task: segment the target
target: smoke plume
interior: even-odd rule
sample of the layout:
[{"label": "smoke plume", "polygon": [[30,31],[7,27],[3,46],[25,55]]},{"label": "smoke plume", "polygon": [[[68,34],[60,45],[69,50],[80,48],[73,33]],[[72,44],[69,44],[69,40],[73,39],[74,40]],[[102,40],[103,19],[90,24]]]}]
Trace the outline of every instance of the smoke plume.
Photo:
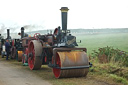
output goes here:
[{"label": "smoke plume", "polygon": [[7,27],[6,28],[4,24],[1,24],[0,27],[0,34],[3,34]]},{"label": "smoke plume", "polygon": [[41,30],[45,27],[44,26],[38,25],[27,25],[23,26],[25,28],[25,30],[30,32],[33,31]]}]

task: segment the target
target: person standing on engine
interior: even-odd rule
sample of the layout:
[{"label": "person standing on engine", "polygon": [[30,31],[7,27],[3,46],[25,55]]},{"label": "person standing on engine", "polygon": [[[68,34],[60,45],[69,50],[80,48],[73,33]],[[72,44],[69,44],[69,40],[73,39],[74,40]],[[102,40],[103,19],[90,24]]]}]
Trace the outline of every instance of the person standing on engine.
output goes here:
[{"label": "person standing on engine", "polygon": [[10,47],[11,47],[8,39],[6,39],[5,46],[6,51],[7,55],[6,54],[6,59],[7,61],[10,53]]}]

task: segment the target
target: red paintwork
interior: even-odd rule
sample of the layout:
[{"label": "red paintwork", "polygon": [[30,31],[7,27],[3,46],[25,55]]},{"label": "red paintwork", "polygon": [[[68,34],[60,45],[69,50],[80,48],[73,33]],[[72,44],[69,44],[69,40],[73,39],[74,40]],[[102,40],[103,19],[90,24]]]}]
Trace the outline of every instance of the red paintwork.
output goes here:
[{"label": "red paintwork", "polygon": [[[53,72],[55,77],[57,78],[61,77],[60,76],[61,69],[53,68]],[[60,66],[58,67],[61,67],[61,63],[59,55],[57,53],[56,60],[56,64]]]}]

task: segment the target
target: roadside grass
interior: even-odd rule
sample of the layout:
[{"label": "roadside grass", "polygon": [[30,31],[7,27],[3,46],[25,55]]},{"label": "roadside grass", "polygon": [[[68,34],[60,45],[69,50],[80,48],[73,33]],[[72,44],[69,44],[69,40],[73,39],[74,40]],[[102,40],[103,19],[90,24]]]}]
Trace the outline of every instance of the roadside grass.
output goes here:
[{"label": "roadside grass", "polygon": [[128,85],[128,83],[127,79],[126,79],[122,77],[116,76],[118,75],[110,74],[110,77],[114,79],[116,82],[123,83],[124,85]]},{"label": "roadside grass", "polygon": [[111,79],[116,82],[121,83],[124,85],[128,85],[128,68],[124,67],[119,67],[118,65],[110,63],[104,64],[99,63],[95,63],[93,66],[93,67],[90,68],[90,73],[92,73],[94,75],[99,75],[110,78]]},{"label": "roadside grass", "polygon": [[118,49],[114,49],[111,47],[110,47],[106,46],[108,47],[98,48],[98,51],[94,51],[94,53],[90,56],[88,56],[92,59],[89,61],[93,62],[93,67],[89,70],[94,73],[95,73],[95,72],[100,75],[104,75],[105,77],[105,74],[109,77],[113,79],[116,82],[123,83],[121,84],[128,85],[128,60],[127,62],[128,58],[128,52],[122,51]]}]

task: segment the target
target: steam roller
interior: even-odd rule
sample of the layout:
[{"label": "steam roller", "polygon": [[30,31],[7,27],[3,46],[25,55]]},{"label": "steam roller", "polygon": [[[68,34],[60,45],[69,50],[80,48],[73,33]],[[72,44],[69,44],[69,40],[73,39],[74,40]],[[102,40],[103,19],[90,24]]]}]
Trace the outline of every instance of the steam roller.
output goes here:
[{"label": "steam roller", "polygon": [[59,78],[74,77],[85,77],[87,74],[89,70],[90,64],[89,66],[89,61],[86,53],[87,51],[87,49],[85,48],[81,48],[77,47],[78,45],[76,41],[76,37],[70,34],[70,30],[67,30],[67,13],[69,9],[67,7],[63,7],[59,10],[61,10],[62,20],[62,30],[60,26],[56,28],[55,29],[53,33],[50,33],[43,35],[36,33],[34,36],[35,40],[31,40],[29,43],[28,48],[28,64],[30,69],[32,70],[36,70],[41,68],[41,65],[47,65],[52,68],[53,68],[53,71],[55,78]]}]

